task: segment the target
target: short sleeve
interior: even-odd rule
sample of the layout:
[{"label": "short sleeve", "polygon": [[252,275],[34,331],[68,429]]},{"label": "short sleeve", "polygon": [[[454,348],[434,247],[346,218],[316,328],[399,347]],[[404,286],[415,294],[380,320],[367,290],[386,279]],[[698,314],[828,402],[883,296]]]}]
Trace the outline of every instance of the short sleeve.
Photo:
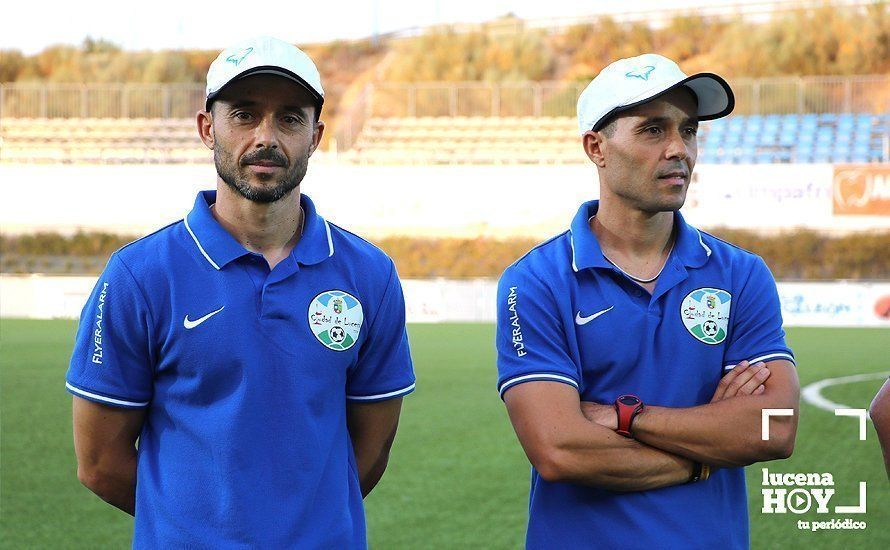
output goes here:
[{"label": "short sleeve", "polygon": [[357,364],[348,372],[347,389],[347,400],[359,402],[374,402],[400,397],[413,391],[415,387],[415,380],[405,324],[406,320],[405,303],[401,285],[394,266],[390,262],[391,270],[388,282],[380,304],[369,326],[368,335],[359,353]]},{"label": "short sleeve", "polygon": [[781,308],[775,281],[766,264],[758,257],[751,269],[749,277],[738,296],[732,296],[731,325],[730,340],[725,349],[723,366],[725,370],[744,360],[751,362],[766,362],[783,359],[795,362],[793,354],[785,341],[785,333],[782,327]]},{"label": "short sleeve", "polygon": [[563,324],[559,320],[557,305],[549,288],[537,277],[514,265],[507,269],[499,281],[497,295],[496,343],[498,375],[498,392],[502,398],[508,389],[521,383],[533,381],[551,381],[564,383],[579,389],[578,368],[567,353],[567,342]]},{"label": "short sleeve", "polygon": [[66,387],[69,392],[79,397],[108,405],[129,408],[139,408],[147,406],[152,396],[153,367],[150,346],[151,316],[146,302],[132,275],[116,253],[110,259],[82,311],[72,355],[66,377]]}]

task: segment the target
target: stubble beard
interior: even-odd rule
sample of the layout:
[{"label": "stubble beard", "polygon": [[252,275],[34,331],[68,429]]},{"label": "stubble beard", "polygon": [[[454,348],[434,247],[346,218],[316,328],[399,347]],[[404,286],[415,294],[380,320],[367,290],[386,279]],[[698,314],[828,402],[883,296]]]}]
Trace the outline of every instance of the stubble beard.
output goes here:
[{"label": "stubble beard", "polygon": [[686,198],[688,191],[688,182],[685,187],[675,195],[663,199],[652,205],[653,207],[653,211],[670,211],[675,212],[680,210],[685,203]]},{"label": "stubble beard", "polygon": [[[622,202],[638,210],[651,214],[656,214],[662,212],[678,212],[685,202],[689,187],[688,182],[682,190],[678,190],[675,194],[665,196],[660,193],[655,193],[644,184],[635,183],[626,187],[612,188],[609,192]],[[659,182],[655,181],[656,187]]]},{"label": "stubble beard", "polygon": [[[214,160],[219,177],[233,190],[246,199],[256,203],[267,204],[275,202],[286,196],[299,186],[307,171],[308,163],[308,153],[297,157],[292,164],[288,166],[285,159],[281,153],[267,149],[252,155],[247,155],[239,162],[234,159],[232,154],[219,145],[214,148]],[[252,174],[245,161],[256,161],[258,160],[269,160],[281,163],[286,168],[283,174],[276,179],[273,174]],[[251,185],[250,180],[253,175],[263,182],[274,182],[270,185]]]}]

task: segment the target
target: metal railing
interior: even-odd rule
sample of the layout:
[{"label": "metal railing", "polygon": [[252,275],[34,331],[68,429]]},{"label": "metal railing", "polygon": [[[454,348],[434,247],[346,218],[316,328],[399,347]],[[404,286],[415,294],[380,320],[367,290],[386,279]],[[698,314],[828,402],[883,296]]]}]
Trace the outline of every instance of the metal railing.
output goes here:
[{"label": "metal railing", "polygon": [[[175,118],[193,118],[204,105],[205,93],[204,85],[199,83],[172,84],[168,83],[142,84],[59,84],[37,83],[2,83],[0,87],[0,117],[17,118],[150,118],[154,119]],[[335,111],[344,87],[332,86],[326,89],[325,114]]]},{"label": "metal railing", "polygon": [[[578,96],[587,84],[571,82],[499,83],[464,82],[458,83],[373,83],[369,115],[377,117],[464,116],[574,116]],[[890,108],[890,76],[886,75],[841,77],[787,77],[752,79],[735,79],[730,82],[736,97],[735,114],[848,113],[886,113]]]},{"label": "metal railing", "polygon": [[[576,100],[587,83],[546,81],[542,82],[502,83],[465,82],[455,83],[372,83],[353,105],[336,105],[343,90],[332,90],[327,94],[325,111],[329,117],[339,109],[346,109],[347,120],[364,116],[387,117],[454,116],[574,116]],[[0,83],[0,117],[21,118],[192,118],[203,105],[205,88],[199,84],[74,84]],[[737,100],[735,114],[845,113],[849,112],[886,113],[890,110],[890,75],[867,76],[787,77],[730,80]]]},{"label": "metal railing", "polygon": [[192,118],[204,104],[204,87],[199,84],[68,84],[12,83],[0,85],[0,117],[19,118]]}]

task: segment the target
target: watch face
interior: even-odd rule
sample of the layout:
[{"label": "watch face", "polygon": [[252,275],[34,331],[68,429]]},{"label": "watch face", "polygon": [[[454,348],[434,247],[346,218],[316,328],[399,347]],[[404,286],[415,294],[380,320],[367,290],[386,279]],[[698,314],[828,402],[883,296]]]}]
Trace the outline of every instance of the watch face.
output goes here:
[{"label": "watch face", "polygon": [[640,403],[640,400],[634,396],[627,395],[619,397],[619,402],[623,405],[630,406],[634,406]]}]

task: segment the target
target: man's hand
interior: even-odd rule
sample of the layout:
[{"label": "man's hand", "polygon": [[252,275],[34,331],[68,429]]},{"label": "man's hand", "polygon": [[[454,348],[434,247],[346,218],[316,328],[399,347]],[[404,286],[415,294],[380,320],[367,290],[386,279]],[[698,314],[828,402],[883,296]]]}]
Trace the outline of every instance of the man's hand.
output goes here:
[{"label": "man's hand", "polygon": [[762,361],[751,366],[747,361],[742,361],[721,379],[710,403],[734,397],[762,394],[765,390],[764,382],[770,377],[770,371]]},{"label": "man's hand", "polygon": [[[750,365],[735,372],[726,374],[710,403],[684,408],[663,407],[649,404],[635,420],[633,427],[634,436],[637,440],[670,453],[714,466],[729,467],[747,466],[755,462],[788,458],[792,453],[796,434],[799,397],[799,384],[794,363],[785,359],[777,359],[766,363],[765,367],[754,368]],[[770,439],[761,439],[763,409],[785,408],[794,410],[792,416],[772,418],[770,422]]]},{"label": "man's hand", "polygon": [[[742,361],[722,378],[710,403],[734,397],[762,394],[765,390],[764,382],[770,377],[770,371],[762,361],[751,366],[747,361]],[[617,427],[617,413],[613,405],[600,404],[593,402],[581,401],[582,412],[589,421],[614,431]]]}]

